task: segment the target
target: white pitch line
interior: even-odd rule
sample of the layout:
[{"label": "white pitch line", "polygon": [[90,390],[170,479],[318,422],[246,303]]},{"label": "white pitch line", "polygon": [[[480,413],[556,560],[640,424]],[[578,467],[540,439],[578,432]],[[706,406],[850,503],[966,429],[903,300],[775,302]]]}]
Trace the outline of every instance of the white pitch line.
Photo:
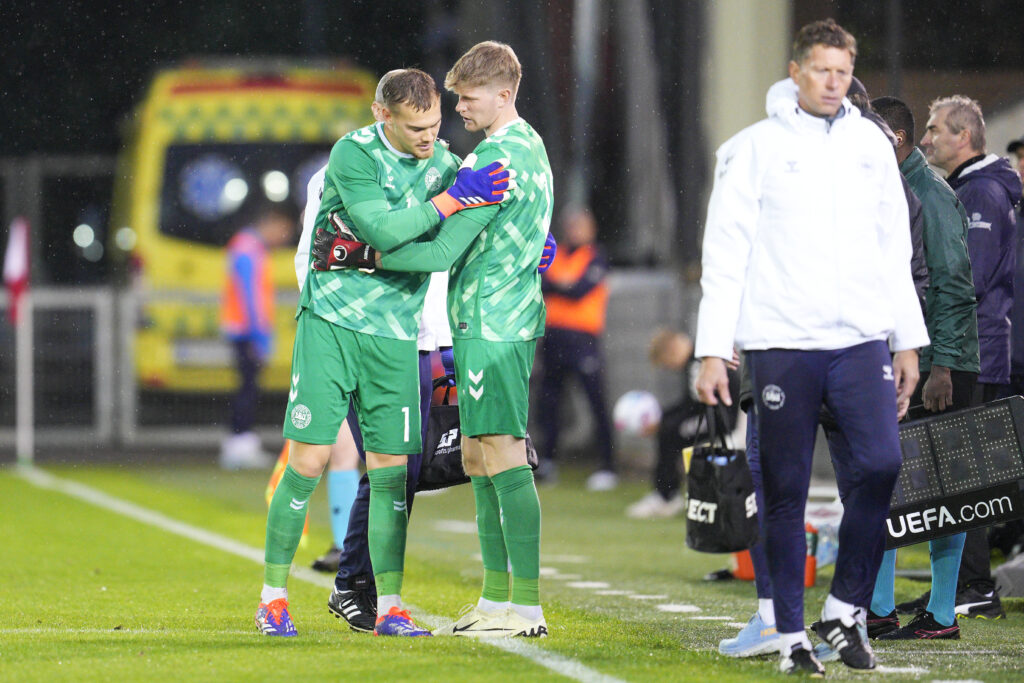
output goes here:
[{"label": "white pitch line", "polygon": [[727,622],[726,625],[731,627],[738,628],[744,628],[748,625],[746,624],[748,623],[735,621],[736,622]]},{"label": "white pitch line", "polygon": [[595,595],[610,596],[629,596],[634,594],[633,590],[612,589],[608,590],[599,590],[595,591]]},{"label": "white pitch line", "polygon": [[579,589],[606,589],[610,587],[610,584],[606,582],[596,581],[571,581],[565,585],[569,587]]},{"label": "white pitch line", "polygon": [[920,675],[928,673],[928,669],[915,666],[897,667],[893,667],[882,665],[878,665],[875,670],[876,673],[883,674],[903,674]]},{"label": "white pitch line", "polygon": [[694,616],[687,619],[691,620],[714,621],[729,621],[735,619],[730,616]]},{"label": "white pitch line", "polygon": [[674,613],[693,613],[702,611],[700,607],[688,604],[660,604],[655,606],[656,609],[663,612]]},{"label": "white pitch line", "polygon": [[[231,554],[262,564],[264,560],[263,550],[246,545],[228,537],[175,520],[160,513],[117,498],[81,483],[56,477],[42,470],[32,467],[18,467],[14,472],[38,487],[59,492],[146,524]],[[473,639],[479,642],[527,659],[557,674],[585,683],[623,683],[620,679],[598,672],[575,660],[521,641],[490,639]],[[333,587],[333,579],[303,567],[293,567],[290,576],[324,588]],[[440,624],[444,619],[420,611],[421,620],[426,623]],[[261,637],[253,631],[254,637]]]},{"label": "white pitch line", "polygon": [[627,596],[631,599],[638,600],[663,600],[668,598],[668,596],[663,594],[631,594]]},{"label": "white pitch line", "polygon": [[478,534],[477,523],[458,520],[436,520],[433,525],[435,530],[452,533],[463,534]]}]

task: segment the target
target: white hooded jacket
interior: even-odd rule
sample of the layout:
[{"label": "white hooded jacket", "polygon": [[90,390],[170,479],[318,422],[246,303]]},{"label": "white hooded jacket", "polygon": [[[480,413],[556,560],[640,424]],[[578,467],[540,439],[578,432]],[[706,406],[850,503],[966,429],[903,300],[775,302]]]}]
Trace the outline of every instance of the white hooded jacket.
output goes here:
[{"label": "white hooded jacket", "polygon": [[928,337],[911,274],[911,245],[908,210],[893,149],[880,130],[844,98],[842,115],[829,121],[806,113],[797,104],[797,85],[788,78],[770,87],[767,98],[768,118],[741,131],[719,148],[703,243],[702,299],[699,311],[695,356],[731,358],[734,345],[743,350],[785,349],[824,350],[845,348],[871,340],[888,340],[894,352],[928,345]]}]

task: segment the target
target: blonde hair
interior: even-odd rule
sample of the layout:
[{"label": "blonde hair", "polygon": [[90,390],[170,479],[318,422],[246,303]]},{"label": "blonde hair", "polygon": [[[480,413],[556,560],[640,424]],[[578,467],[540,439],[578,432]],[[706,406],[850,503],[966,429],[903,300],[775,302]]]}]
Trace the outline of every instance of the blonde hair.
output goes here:
[{"label": "blonde hair", "polygon": [[445,88],[451,91],[458,87],[475,87],[494,83],[509,86],[513,94],[517,92],[522,74],[520,62],[510,46],[496,41],[485,41],[475,45],[459,59],[447,74],[444,82]]}]

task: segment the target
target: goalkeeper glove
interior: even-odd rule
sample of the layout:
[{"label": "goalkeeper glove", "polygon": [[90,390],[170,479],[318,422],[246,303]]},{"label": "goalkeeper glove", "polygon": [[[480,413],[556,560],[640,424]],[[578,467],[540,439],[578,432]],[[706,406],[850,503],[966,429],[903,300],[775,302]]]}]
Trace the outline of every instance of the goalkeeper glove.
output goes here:
[{"label": "goalkeeper glove", "polygon": [[441,361],[444,369],[446,379],[448,380],[448,386],[452,387],[456,385],[455,374],[455,367],[453,349],[452,347],[442,347],[440,350]]},{"label": "goalkeeper glove", "polygon": [[538,267],[538,272],[542,273],[546,272],[556,258],[557,250],[557,243],[553,235],[549,232],[547,235]]},{"label": "goalkeeper glove", "polygon": [[376,250],[367,244],[355,240],[349,232],[347,236],[341,234],[336,235],[321,228],[317,230],[313,243],[312,253],[314,270],[323,271],[331,271],[356,268],[364,272],[373,272],[376,266],[375,262]]},{"label": "goalkeeper glove", "polygon": [[455,183],[445,191],[433,197],[430,201],[438,212],[442,220],[463,209],[489,205],[502,202],[510,196],[510,192],[515,186],[512,172],[506,169],[502,161],[496,161],[478,170],[471,168],[477,159],[476,154],[469,154],[457,173]]}]

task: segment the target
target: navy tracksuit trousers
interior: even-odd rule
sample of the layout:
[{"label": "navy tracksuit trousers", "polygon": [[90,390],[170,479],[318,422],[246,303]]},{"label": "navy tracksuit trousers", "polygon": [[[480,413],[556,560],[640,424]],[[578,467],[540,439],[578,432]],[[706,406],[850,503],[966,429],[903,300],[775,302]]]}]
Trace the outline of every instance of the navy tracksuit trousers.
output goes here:
[{"label": "navy tracksuit trousers", "polygon": [[[356,498],[353,502],[335,584],[339,590],[370,589],[375,590],[367,536],[370,488],[367,475],[363,474],[359,482]],[[432,394],[432,379],[430,353],[421,352],[419,356],[421,435],[421,442],[425,445],[428,413]],[[407,511],[411,513],[422,461],[422,453],[408,455],[407,484]],[[355,413],[350,410],[348,421],[360,456],[365,462],[365,455],[361,435]]]},{"label": "navy tracksuit trousers", "polygon": [[830,593],[839,600],[863,607],[869,602],[884,546],[884,524],[901,461],[891,360],[886,343],[878,341],[830,351],[770,350],[748,352],[754,391],[754,415],[758,456],[751,470],[758,469],[763,490],[762,525],[778,633],[803,632],[803,583],[806,546],[804,515],[821,404],[826,404],[836,419],[849,448],[839,448],[832,452],[845,511],[839,532],[839,552]]}]

